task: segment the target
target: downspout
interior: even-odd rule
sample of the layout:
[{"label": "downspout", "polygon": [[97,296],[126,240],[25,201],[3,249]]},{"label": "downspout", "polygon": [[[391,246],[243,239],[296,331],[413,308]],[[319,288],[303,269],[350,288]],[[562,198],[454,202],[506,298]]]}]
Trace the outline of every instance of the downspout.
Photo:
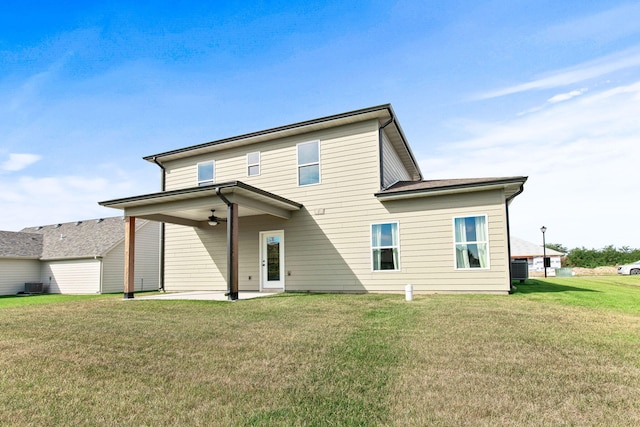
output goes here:
[{"label": "downspout", "polygon": [[104,292],[104,261],[103,257],[94,256],[94,259],[98,260],[99,258],[100,265],[99,294],[103,294]]},{"label": "downspout", "polygon": [[381,191],[385,187],[384,182],[384,178],[383,155],[383,129],[390,124],[396,120],[392,112],[390,112],[391,116],[390,119],[379,127],[379,165],[380,187]]},{"label": "downspout", "polygon": [[505,200],[506,223],[507,229],[507,241],[508,259],[509,281],[510,287],[509,294],[512,290],[512,282],[511,278],[512,276],[511,255],[510,232],[510,221],[509,208],[509,204],[513,199],[524,191],[524,184],[522,184],[517,192],[512,195]]},{"label": "downspout", "polygon": [[[164,278],[165,274],[165,224],[163,221],[160,225],[160,243],[159,266],[159,289],[165,293],[165,282]],[[166,169],[157,159],[154,155],[153,162],[159,166],[162,170],[161,177],[161,190],[164,192],[166,189]]]},{"label": "downspout", "polygon": [[232,241],[232,228],[238,225],[234,224],[233,225],[232,204],[222,193],[220,187],[216,187],[216,195],[224,202],[227,207],[228,214],[227,217],[227,285],[227,291],[226,295],[230,301],[238,300],[238,294],[234,290],[232,286],[234,279],[233,275],[234,271],[232,263],[232,254],[233,250]]}]

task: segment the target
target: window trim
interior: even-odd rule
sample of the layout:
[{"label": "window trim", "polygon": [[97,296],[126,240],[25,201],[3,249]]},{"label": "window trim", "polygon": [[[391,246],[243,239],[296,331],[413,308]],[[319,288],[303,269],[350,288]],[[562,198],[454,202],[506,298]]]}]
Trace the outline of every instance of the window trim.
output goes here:
[{"label": "window trim", "polygon": [[[452,219],[453,245],[453,263],[455,271],[466,271],[491,270],[490,258],[491,260],[490,251],[490,243],[488,214],[469,214],[465,215],[454,216]],[[472,218],[476,218],[479,217],[485,217],[485,226],[486,240],[484,241],[477,240],[468,242],[456,242],[456,219]],[[457,262],[457,244],[477,244],[482,243],[486,244],[486,267],[458,267]]]},{"label": "window trim", "polygon": [[[261,152],[259,151],[253,151],[255,152],[250,152],[246,154],[246,171],[247,177],[256,176],[260,176],[261,174]],[[258,158],[258,159],[257,163],[250,163],[249,159],[250,158],[248,157],[253,154],[257,154]],[[253,166],[257,166],[258,170],[258,172],[254,174],[250,174],[252,165]]]},{"label": "window trim", "polygon": [[[369,252],[371,271],[374,273],[386,273],[401,272],[401,252],[400,229],[400,224],[398,220],[390,220],[388,221],[374,222],[369,225],[370,234],[369,239],[369,245],[370,247]],[[374,248],[373,243],[373,229],[374,225],[384,225],[387,224],[396,224],[397,240],[397,246],[378,246]],[[380,269],[376,270],[375,266],[373,253],[374,249],[397,249],[397,265],[395,269]]]},{"label": "window trim", "polygon": [[[312,140],[310,141],[303,142],[296,144],[296,160],[297,166],[296,170],[297,174],[297,183],[298,187],[303,187],[321,184],[322,180],[321,167],[321,145],[320,140]],[[309,144],[312,143],[317,143],[318,162],[313,162],[301,164],[299,159],[300,149],[301,145]],[[300,168],[307,166],[312,166],[317,164],[318,168],[318,182],[311,183],[307,184],[300,184]]]},{"label": "window trim", "polygon": [[[216,169],[216,167],[215,160],[209,160],[205,161],[199,162],[197,164],[197,185],[200,186],[210,185],[215,183]],[[211,162],[213,171],[211,179],[202,180],[201,181],[199,176],[200,174],[200,166],[206,164]]]}]

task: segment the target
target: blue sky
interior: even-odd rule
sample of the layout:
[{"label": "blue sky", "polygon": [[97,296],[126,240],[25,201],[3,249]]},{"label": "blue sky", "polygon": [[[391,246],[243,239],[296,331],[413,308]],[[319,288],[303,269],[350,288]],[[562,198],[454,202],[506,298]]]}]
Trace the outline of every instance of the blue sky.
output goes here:
[{"label": "blue sky", "polygon": [[0,229],[17,230],[30,226],[117,215],[121,212],[97,206],[97,201],[159,191],[159,168],[141,159],[144,155],[384,103],[392,104],[426,179],[529,175],[525,190],[511,205],[512,235],[539,243],[541,225],[547,226],[547,242],[598,248],[607,245],[640,247],[638,217],[640,146],[640,3],[619,1],[495,1],[243,2],[60,2],[47,5],[29,0],[2,7],[0,27]]}]

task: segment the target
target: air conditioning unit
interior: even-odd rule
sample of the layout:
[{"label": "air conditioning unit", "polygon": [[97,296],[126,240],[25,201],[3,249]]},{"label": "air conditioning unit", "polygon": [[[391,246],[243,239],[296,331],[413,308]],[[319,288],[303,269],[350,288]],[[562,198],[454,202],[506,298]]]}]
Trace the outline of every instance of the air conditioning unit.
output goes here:
[{"label": "air conditioning unit", "polygon": [[44,292],[44,290],[43,283],[39,282],[26,282],[25,285],[25,291],[23,291],[27,294],[40,294]]},{"label": "air conditioning unit", "polygon": [[517,280],[521,282],[521,283],[528,279],[528,264],[527,260],[511,260],[511,280]]}]

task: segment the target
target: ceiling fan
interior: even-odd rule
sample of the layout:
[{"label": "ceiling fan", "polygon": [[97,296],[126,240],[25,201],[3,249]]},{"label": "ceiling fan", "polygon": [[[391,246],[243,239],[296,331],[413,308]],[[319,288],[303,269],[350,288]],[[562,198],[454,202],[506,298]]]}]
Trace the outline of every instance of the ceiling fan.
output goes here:
[{"label": "ceiling fan", "polygon": [[215,216],[215,209],[211,209],[211,216],[208,217],[208,224],[211,226],[215,226],[219,224],[221,222],[226,222],[226,219],[220,218]]}]

